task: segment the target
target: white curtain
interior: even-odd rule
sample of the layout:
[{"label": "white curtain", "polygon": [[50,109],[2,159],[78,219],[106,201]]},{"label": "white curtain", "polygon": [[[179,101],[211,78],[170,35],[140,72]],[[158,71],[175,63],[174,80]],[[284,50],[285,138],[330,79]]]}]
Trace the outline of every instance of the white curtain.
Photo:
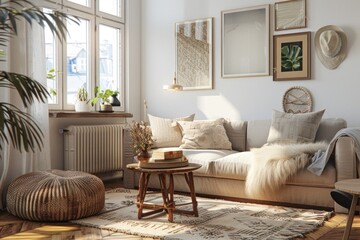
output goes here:
[{"label": "white curtain", "polygon": [[[1,92],[9,92],[9,101],[30,114],[41,129],[44,135],[43,142],[44,144],[42,150],[38,150],[34,153],[29,153],[23,152],[22,154],[10,147],[3,148],[3,156],[1,164],[1,174],[0,191],[2,198],[0,204],[1,210],[4,206],[4,201],[7,188],[11,181],[23,174],[33,171],[50,169],[51,165],[50,157],[49,128],[48,107],[47,103],[36,102],[25,110],[22,105],[19,96],[14,90],[2,89]],[[10,67],[9,71],[24,74],[46,85],[46,77],[44,39],[44,33],[42,28],[34,23],[31,27],[24,24],[19,24],[18,29],[18,36],[12,39],[8,59]]]}]

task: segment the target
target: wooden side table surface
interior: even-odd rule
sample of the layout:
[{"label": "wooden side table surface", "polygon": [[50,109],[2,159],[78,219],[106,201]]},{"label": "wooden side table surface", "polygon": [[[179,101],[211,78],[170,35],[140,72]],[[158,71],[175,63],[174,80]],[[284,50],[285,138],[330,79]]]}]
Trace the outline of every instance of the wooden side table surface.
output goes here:
[{"label": "wooden side table surface", "polygon": [[[138,215],[138,219],[154,214],[164,211],[166,211],[168,215],[168,221],[173,223],[173,213],[176,212],[182,214],[192,215],[197,217],[198,215],[196,196],[194,185],[193,176],[193,171],[200,168],[202,166],[199,164],[189,163],[189,165],[184,167],[168,168],[154,169],[156,168],[140,168],[137,163],[133,163],[126,166],[129,169],[140,173],[139,184],[139,192],[137,198]],[[192,204],[193,208],[193,211],[188,211],[176,209],[176,205],[174,199],[174,185],[173,174],[176,173],[180,173],[184,174],[185,179],[190,191],[191,203],[180,204],[183,205]],[[162,195],[163,201],[163,205],[148,203],[145,202],[145,198],[147,193],[149,181],[151,174],[157,174],[159,179],[160,186],[160,190]],[[154,209],[145,213],[144,214],[143,209]],[[167,175],[169,178],[169,183],[167,183]]]},{"label": "wooden side table surface", "polygon": [[342,191],[349,193],[354,195],[353,196],[351,206],[349,212],[345,231],[342,240],[347,240],[348,239],[350,234],[354,216],[359,197],[360,191],[360,179],[348,179],[346,180],[342,180],[338,182],[335,183],[335,188]]}]

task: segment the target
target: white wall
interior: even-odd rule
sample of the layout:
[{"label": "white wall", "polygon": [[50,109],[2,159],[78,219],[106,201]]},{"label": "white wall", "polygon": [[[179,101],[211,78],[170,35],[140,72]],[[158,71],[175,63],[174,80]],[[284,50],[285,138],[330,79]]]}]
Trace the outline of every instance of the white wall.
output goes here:
[{"label": "white wall", "polygon": [[[349,126],[360,126],[360,30],[359,26],[360,18],[360,0],[307,0],[308,27],[304,29],[276,32],[278,34],[306,31],[312,31],[311,56],[312,80],[274,82],[272,76],[262,77],[221,79],[221,11],[264,4],[271,4],[271,33],[273,33],[273,1],[263,0],[142,0],[142,39],[141,44],[142,52],[141,61],[142,97],[148,101],[148,112],[155,115],[167,117],[176,117],[196,113],[196,119],[223,117],[246,120],[257,119],[271,119],[271,109],[282,110],[282,98],[285,91],[292,86],[304,86],[311,92],[313,99],[313,110],[327,109],[323,117],[341,117],[347,120]],[[162,90],[162,86],[171,82],[173,77],[175,56],[175,39],[174,26],[175,22],[201,18],[214,17],[214,90],[171,92]],[[335,70],[329,70],[322,65],[315,55],[313,39],[316,31],[321,27],[330,24],[339,26],[346,32],[348,39],[348,55],[344,62]]]}]

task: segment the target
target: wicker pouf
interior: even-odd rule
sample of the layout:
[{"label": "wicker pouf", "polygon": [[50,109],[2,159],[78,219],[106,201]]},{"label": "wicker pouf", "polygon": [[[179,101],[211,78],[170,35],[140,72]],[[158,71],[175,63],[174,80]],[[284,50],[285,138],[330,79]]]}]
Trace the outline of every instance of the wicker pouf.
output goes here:
[{"label": "wicker pouf", "polygon": [[21,218],[34,221],[64,221],[82,218],[96,214],[103,209],[105,202],[105,188],[102,180],[95,176],[87,173],[75,171],[49,170],[51,171],[32,172],[21,176],[15,179],[9,186],[7,196],[7,209],[9,213]]}]

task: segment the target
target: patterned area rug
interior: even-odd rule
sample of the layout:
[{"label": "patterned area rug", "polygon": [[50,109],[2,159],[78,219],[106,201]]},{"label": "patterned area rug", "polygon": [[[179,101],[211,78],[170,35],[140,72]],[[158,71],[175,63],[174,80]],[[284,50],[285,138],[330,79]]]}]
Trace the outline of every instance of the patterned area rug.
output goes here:
[{"label": "patterned area rug", "polygon": [[[323,211],[282,207],[254,204],[243,203],[203,198],[197,197],[198,205],[199,217],[194,217],[182,215],[174,214],[174,223],[168,223],[166,214],[162,213],[138,220],[137,215],[136,199],[137,191],[124,189],[115,189],[110,191],[106,192],[106,207],[99,215],[72,221],[73,223],[130,234],[144,237],[148,237],[177,240],[184,239],[232,239],[240,240],[244,239],[248,240],[271,239],[291,239],[297,237],[301,237],[305,234],[314,230],[330,217],[332,213]],[[162,198],[160,194],[151,194],[147,196],[146,201],[162,203]],[[189,197],[176,195],[175,199],[177,204],[179,204],[190,201]],[[185,205],[181,209],[191,210],[192,205]]]}]

